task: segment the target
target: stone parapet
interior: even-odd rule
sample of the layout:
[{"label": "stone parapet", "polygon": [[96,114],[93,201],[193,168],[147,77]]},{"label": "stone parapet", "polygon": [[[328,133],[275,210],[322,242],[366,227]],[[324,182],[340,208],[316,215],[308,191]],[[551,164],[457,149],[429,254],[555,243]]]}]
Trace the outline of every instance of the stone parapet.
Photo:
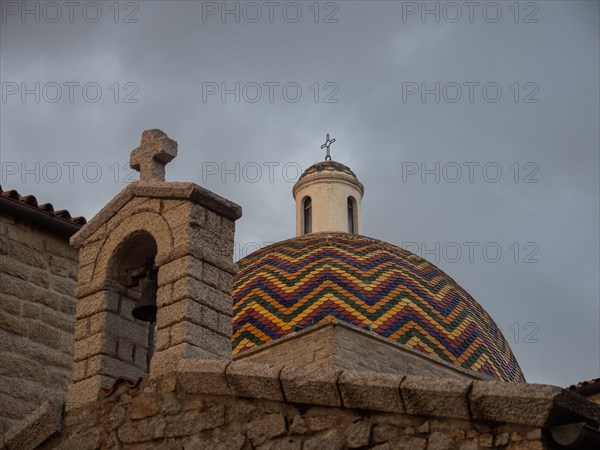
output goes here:
[{"label": "stone parapet", "polygon": [[32,450],[36,448],[54,434],[60,431],[62,427],[63,412],[64,402],[53,400],[47,400],[30,414],[20,422],[15,425],[0,439],[3,445],[6,450]]},{"label": "stone parapet", "polygon": [[374,371],[384,373],[460,379],[475,379],[488,380],[492,377],[459,367],[432,357],[352,324],[335,319],[330,319],[289,334],[274,341],[269,342],[244,351],[234,356],[237,361],[261,362],[271,364],[287,364],[312,368],[332,368],[362,371]]},{"label": "stone parapet", "polygon": [[[365,448],[381,450],[403,449],[418,450],[457,449],[463,450],[495,448],[507,450],[540,450],[556,447],[551,434],[556,426],[586,423],[588,428],[597,426],[600,415],[600,407],[582,397],[553,386],[486,381],[438,379],[345,370],[323,370],[218,360],[182,360],[177,367],[159,377],[148,378],[139,385],[116,384],[107,397],[99,396],[96,402],[68,411],[64,419],[61,433],[51,437],[38,448],[66,450],[73,448],[80,450],[110,448],[155,450],[168,448],[263,449],[342,449]],[[600,435],[597,430],[590,437]]]},{"label": "stone parapet", "polygon": [[[277,367],[245,361],[242,367],[240,362],[221,362],[217,365],[211,361],[182,361],[176,373],[178,382],[184,392],[197,393],[197,387],[204,378],[225,380],[232,379],[226,375],[232,372],[236,374],[236,385],[241,386],[256,385],[257,374],[263,373],[269,381],[271,392],[279,393],[275,380],[279,381],[284,398],[291,403],[362,409],[413,414],[433,417],[495,422],[547,427],[563,422],[584,422],[596,428],[600,423],[600,406],[565,389],[550,385],[488,381],[476,381],[383,374],[374,372],[344,370],[310,369],[291,366]],[[239,391],[228,382],[229,392],[221,388],[225,385],[219,382],[215,393],[208,388],[203,389],[203,394],[239,395]],[[263,395],[252,395],[259,391],[250,389],[244,392],[244,397],[267,398]]]}]

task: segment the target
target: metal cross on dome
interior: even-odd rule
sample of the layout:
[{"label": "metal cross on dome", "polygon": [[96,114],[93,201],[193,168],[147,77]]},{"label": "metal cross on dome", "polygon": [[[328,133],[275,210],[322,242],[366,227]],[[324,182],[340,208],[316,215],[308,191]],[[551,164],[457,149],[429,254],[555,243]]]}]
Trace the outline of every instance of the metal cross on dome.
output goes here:
[{"label": "metal cross on dome", "polygon": [[335,137],[334,139],[330,139],[330,137],[329,132],[326,136],[326,141],[322,146],[321,144],[321,149],[327,148],[326,149],[327,151],[325,159],[327,161],[331,160],[330,151],[330,146],[336,141]]}]

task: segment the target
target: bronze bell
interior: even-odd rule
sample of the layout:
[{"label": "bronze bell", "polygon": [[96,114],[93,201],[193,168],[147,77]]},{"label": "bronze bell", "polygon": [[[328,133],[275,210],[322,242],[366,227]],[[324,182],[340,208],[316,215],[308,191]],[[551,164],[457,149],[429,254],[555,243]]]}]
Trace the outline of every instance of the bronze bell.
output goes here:
[{"label": "bronze bell", "polygon": [[157,285],[155,273],[154,271],[150,271],[147,278],[143,282],[142,292],[140,301],[136,307],[132,311],[132,316],[139,320],[150,322],[156,322],[157,307],[156,303],[157,297]]}]

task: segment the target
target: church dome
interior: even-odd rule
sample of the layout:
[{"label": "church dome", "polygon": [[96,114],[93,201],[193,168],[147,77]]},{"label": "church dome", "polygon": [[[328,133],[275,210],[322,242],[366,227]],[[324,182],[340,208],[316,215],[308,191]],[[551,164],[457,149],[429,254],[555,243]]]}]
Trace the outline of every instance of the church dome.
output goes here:
[{"label": "church dome", "polygon": [[299,180],[301,180],[307,176],[316,173],[325,172],[323,173],[340,172],[349,175],[358,180],[355,174],[350,168],[343,164],[336,161],[330,160],[325,160],[314,164],[305,170],[300,177]]},{"label": "church dome", "polygon": [[482,307],[450,277],[433,264],[414,254],[391,244],[356,234],[336,232],[306,234],[262,248],[239,261],[240,271],[234,278],[233,297],[233,353],[237,354],[251,348],[280,338],[298,329],[332,318],[349,322],[361,327],[369,327],[377,334],[456,366],[507,381],[524,381],[524,376],[507,342],[496,324]]}]

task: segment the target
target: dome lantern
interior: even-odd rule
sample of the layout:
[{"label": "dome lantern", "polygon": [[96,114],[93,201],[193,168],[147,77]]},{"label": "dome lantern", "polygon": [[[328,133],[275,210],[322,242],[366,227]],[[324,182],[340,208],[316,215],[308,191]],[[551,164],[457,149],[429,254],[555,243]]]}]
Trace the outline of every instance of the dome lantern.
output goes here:
[{"label": "dome lantern", "polygon": [[361,234],[361,201],[364,194],[364,187],[353,172],[346,166],[330,159],[330,146],[336,139],[330,139],[328,133],[325,144],[320,147],[328,149],[325,161],[314,164],[304,172],[294,186],[292,191],[296,204],[296,235],[301,236],[307,234],[321,232],[343,232]]}]

